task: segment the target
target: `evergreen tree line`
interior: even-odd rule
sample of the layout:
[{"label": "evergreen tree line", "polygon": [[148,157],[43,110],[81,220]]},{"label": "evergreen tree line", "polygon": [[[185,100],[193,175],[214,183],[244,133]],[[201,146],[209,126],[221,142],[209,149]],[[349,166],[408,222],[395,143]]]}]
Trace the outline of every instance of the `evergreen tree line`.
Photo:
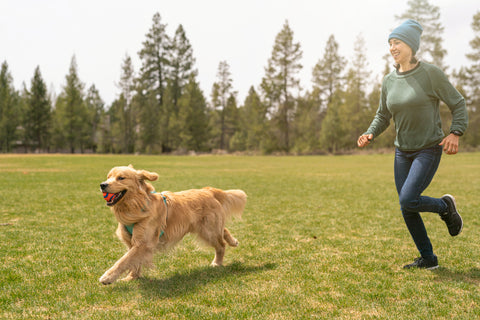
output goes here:
[{"label": "evergreen tree line", "polygon": [[[302,93],[298,74],[301,69],[302,48],[295,40],[287,20],[277,36],[260,85],[255,89],[252,85],[242,105],[237,100],[227,60],[219,63],[216,80],[208,100],[199,86],[192,47],[181,24],[172,36],[168,35],[160,14],[156,12],[139,54],[142,68],[136,73],[130,56],[126,55],[121,66],[121,76],[118,82],[119,96],[109,107],[105,105],[94,84],[87,88],[78,76],[76,60],[74,55],[61,93],[56,97],[48,93],[38,66],[29,86],[24,84],[21,91],[15,90],[7,62],[2,63],[0,73],[0,152],[84,152],[123,153],[208,152],[218,150],[264,153],[332,153],[347,152],[355,148],[357,137],[366,130],[378,107],[380,95],[380,83],[372,83],[366,57],[365,42],[360,34],[355,41],[355,56],[350,62],[339,54],[339,46],[333,34],[328,38],[323,55],[312,70],[312,88]],[[449,73],[451,80],[466,98],[470,121],[469,128],[462,141],[463,147],[478,148],[480,143],[480,11],[473,15],[472,27],[474,35],[466,54],[471,64]],[[443,59],[447,52],[442,46],[443,27],[440,22],[440,9],[425,0],[409,0],[407,12],[395,17],[399,23],[407,18],[417,19],[424,27],[421,48],[416,57],[448,70]],[[374,143],[374,148],[392,147],[395,134],[393,125]],[[449,109],[443,105],[442,112],[446,132],[450,122]],[[391,71],[389,56],[385,55],[385,75]]]}]

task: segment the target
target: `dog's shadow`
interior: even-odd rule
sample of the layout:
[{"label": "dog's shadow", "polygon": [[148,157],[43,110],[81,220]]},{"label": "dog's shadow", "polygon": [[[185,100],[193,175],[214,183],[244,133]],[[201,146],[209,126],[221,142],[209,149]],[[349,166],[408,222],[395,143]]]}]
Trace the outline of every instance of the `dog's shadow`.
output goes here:
[{"label": "dog's shadow", "polygon": [[221,267],[213,267],[207,266],[191,270],[185,273],[178,273],[167,278],[162,279],[144,278],[138,279],[140,289],[144,295],[150,298],[170,298],[192,293],[208,283],[215,282],[221,279],[226,280],[230,278],[237,278],[245,275],[262,272],[275,269],[278,266],[274,263],[268,263],[258,266],[249,266],[239,262],[234,263]]},{"label": "dog's shadow", "polygon": [[441,267],[434,271],[437,277],[437,281],[446,281],[463,282],[478,285],[480,284],[480,268],[473,268],[465,272],[455,272],[448,269],[448,268]]}]

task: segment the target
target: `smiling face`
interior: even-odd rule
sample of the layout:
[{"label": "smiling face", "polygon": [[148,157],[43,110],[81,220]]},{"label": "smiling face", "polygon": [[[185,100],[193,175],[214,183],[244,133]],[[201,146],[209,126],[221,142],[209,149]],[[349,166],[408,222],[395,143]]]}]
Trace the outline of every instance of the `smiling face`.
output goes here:
[{"label": "smiling face", "polygon": [[145,179],[152,181],[156,180],[159,176],[155,173],[142,170],[136,170],[131,166],[115,167],[107,174],[107,180],[101,183],[100,186],[108,206],[112,206],[116,204],[127,195],[130,193],[136,194],[140,191],[146,191]]},{"label": "smiling face", "polygon": [[390,52],[396,63],[400,65],[405,65],[409,64],[413,56],[413,52],[411,48],[404,42],[398,39],[394,38],[393,38],[389,40]]}]

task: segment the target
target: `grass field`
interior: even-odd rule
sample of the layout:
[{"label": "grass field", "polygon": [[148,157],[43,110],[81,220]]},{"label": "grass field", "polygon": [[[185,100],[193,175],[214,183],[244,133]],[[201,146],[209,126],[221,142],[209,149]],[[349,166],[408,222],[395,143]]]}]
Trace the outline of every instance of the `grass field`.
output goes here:
[{"label": "grass field", "polygon": [[[441,266],[437,271],[403,270],[401,266],[412,261],[418,255],[402,219],[393,182],[393,154],[345,156],[279,157],[206,156],[190,157],[156,156],[83,156],[46,155],[33,156],[0,155],[0,319],[421,319],[474,319],[480,316],[480,153],[464,153],[454,156],[444,156],[439,171],[426,193],[438,197],[448,192],[454,195],[465,222],[463,233],[455,238],[450,237],[444,223],[434,214],[426,212],[423,216]],[[188,237],[171,253],[155,256],[155,267],[145,272],[143,278],[133,282],[103,286],[97,280],[126,250],[115,236],[116,223],[98,188],[111,166],[130,164],[159,173],[160,179],[153,183],[157,191],[168,190],[175,191],[209,185],[221,188],[242,188],[249,196],[243,219],[231,221],[228,228],[240,242],[239,248],[227,248],[224,268],[208,267],[214,254],[212,249],[197,245],[192,236]]]}]

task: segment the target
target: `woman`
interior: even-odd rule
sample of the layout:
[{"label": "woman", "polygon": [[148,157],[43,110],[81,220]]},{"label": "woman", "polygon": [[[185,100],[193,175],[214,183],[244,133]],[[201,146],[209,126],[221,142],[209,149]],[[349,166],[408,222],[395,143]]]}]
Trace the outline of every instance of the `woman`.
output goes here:
[{"label": "woman", "polygon": [[[468,122],[468,116],[464,99],[448,80],[443,72],[434,65],[417,61],[415,54],[419,47],[421,34],[423,29],[419,23],[410,19],[394,29],[388,38],[391,53],[396,63],[396,69],[383,79],[381,98],[378,110],[368,130],[357,139],[358,147],[365,147],[388,127],[392,117],[396,127],[394,175],[402,213],[408,229],[421,256],[412,263],[404,266],[404,268],[416,268],[433,269],[438,268],[438,261],[419,212],[431,212],[438,213],[447,226],[451,236],[456,236],[461,232],[463,225],[462,217],[458,214],[454,197],[447,194],[440,198],[432,198],[421,194],[428,187],[439,165],[443,150],[448,154],[458,153],[459,138],[465,132]],[[440,99],[448,106],[453,116],[449,135],[445,136],[442,130],[439,107]]]}]

